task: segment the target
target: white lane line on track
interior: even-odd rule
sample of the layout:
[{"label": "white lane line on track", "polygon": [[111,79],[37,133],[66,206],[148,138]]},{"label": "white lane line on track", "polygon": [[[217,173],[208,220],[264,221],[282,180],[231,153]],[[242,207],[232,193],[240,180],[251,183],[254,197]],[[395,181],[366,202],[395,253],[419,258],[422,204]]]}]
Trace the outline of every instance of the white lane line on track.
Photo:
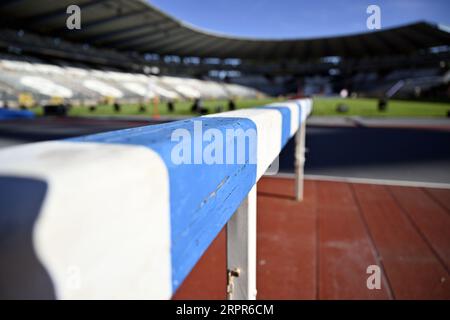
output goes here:
[{"label": "white lane line on track", "polygon": [[[323,175],[308,175],[308,174],[304,176],[306,180],[333,181],[338,182],[357,183],[366,184],[389,185],[395,186],[418,187],[431,188],[446,189],[450,189],[450,183],[440,183],[428,182],[414,181],[400,180],[378,179],[361,178],[347,177],[331,176]],[[270,178],[279,178],[290,179],[295,178],[295,175],[292,173],[279,173],[276,175],[271,175]]]}]

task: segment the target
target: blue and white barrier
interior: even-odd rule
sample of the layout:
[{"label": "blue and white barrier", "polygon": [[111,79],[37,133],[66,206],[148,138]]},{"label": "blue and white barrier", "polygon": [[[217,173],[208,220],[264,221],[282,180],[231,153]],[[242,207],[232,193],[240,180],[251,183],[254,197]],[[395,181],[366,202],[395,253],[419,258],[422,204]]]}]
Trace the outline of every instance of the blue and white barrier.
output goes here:
[{"label": "blue and white barrier", "polygon": [[23,119],[31,119],[35,117],[35,115],[33,112],[26,110],[15,110],[3,108],[0,108],[0,120],[4,120]]},{"label": "blue and white barrier", "polygon": [[[264,107],[239,110],[176,122],[97,134],[73,139],[29,144],[0,150],[0,274],[1,298],[115,299],[167,299],[171,297],[208,247],[286,144],[304,123],[312,108],[311,100],[304,99],[268,105]],[[227,128],[243,134],[249,129],[256,129],[256,148],[247,145],[243,161],[207,164],[201,161],[197,164],[176,164],[173,160],[173,150],[180,142],[173,139],[173,132],[178,129],[195,136],[196,121],[201,121],[204,130],[215,129],[210,141],[222,134],[224,147],[238,144],[241,136],[227,136]],[[198,147],[201,151],[206,147],[193,144],[191,151],[194,158]]]}]

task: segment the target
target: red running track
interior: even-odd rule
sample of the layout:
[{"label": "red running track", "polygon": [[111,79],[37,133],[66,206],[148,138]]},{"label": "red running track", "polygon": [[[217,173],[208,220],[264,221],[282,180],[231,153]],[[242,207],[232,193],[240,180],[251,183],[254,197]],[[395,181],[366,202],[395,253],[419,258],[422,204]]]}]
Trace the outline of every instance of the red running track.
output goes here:
[{"label": "red running track", "polygon": [[[306,180],[305,185],[305,200],[299,204],[294,199],[294,181],[289,179],[265,178],[258,183],[258,262],[257,277],[258,299],[450,299],[450,190],[346,183]],[[222,231],[176,293],[173,299],[224,299],[226,288],[226,234]],[[382,272],[381,290],[369,290],[366,285],[366,267],[375,264],[380,265]]]}]

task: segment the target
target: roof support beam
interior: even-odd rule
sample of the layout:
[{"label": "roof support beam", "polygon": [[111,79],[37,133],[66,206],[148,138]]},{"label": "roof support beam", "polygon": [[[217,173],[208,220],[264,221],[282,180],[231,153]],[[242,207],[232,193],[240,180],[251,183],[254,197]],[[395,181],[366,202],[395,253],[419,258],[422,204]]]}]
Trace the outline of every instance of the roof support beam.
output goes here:
[{"label": "roof support beam", "polygon": [[[176,43],[181,39],[186,39],[191,37],[186,37],[186,30],[181,29],[177,29],[177,31],[172,33],[171,34],[171,35],[166,37],[157,43],[158,47],[159,48],[163,48],[165,45],[170,44]],[[145,46],[145,43],[148,43],[148,40],[145,40],[145,42],[143,46]]]},{"label": "roof support beam", "polygon": [[[340,56],[342,57],[347,55],[348,53],[348,49],[344,41],[341,40],[341,38],[333,38],[328,41],[328,43],[327,52],[333,52],[333,55],[334,56]],[[333,50],[333,48],[337,48],[337,49],[334,53]]]},{"label": "roof support beam", "polygon": [[396,39],[395,41],[402,44],[406,48],[408,48],[408,53],[410,53],[416,50],[416,43],[409,37],[405,37],[405,35],[399,30],[393,30],[392,34],[395,38]]},{"label": "roof support beam", "polygon": [[[149,36],[137,36],[132,38],[132,40],[128,39],[124,39],[124,40],[117,44],[120,48],[127,48],[139,46],[141,45],[157,39],[163,38],[164,39],[171,37],[181,32],[185,32],[185,29],[181,27],[173,28],[174,29],[167,31],[163,31],[157,34],[153,34]],[[136,48],[136,50],[141,50],[138,48]]]},{"label": "roof support beam", "polygon": [[[160,38],[167,35],[172,30],[164,31],[156,29],[152,30],[153,29],[144,29],[144,31],[136,34],[132,36],[121,37],[120,39],[116,40],[112,40],[108,41],[108,45],[112,47],[119,47],[124,44],[127,44],[139,39],[148,38]],[[162,32],[157,32],[157,31],[161,31]]]},{"label": "roof support beam", "polygon": [[202,42],[203,41],[208,40],[208,37],[206,36],[194,34],[193,36],[186,36],[186,33],[182,33],[177,36],[172,36],[160,42],[159,41],[157,45],[158,47],[158,51],[165,52],[169,54],[170,54],[174,53],[169,51],[176,51],[174,50],[166,50],[174,47],[177,48],[181,48],[181,49],[192,43],[197,43],[199,38],[203,38]]},{"label": "roof support beam", "polygon": [[195,37],[186,37],[186,39],[182,41],[178,41],[170,43],[170,44],[159,48],[159,46],[158,45],[159,50],[165,54],[174,54],[179,50],[183,55],[192,56],[201,56],[200,54],[196,53],[195,54],[191,53],[193,49],[193,47],[197,47],[196,45],[192,46],[192,44],[203,44],[208,41],[208,39],[197,36]]},{"label": "roof support beam", "polygon": [[[222,56],[214,53],[220,51],[220,48],[227,47],[230,42],[234,41],[229,39],[225,39],[222,41],[218,41],[214,43],[213,39],[209,39],[206,41],[200,41],[193,46],[189,46],[189,50],[194,50],[199,52],[198,55],[204,57],[209,56],[214,57],[218,57]],[[208,41],[213,43],[212,45],[207,45],[205,50],[205,45]]]},{"label": "roof support beam", "polygon": [[416,50],[420,48],[426,47],[431,45],[432,46],[434,41],[432,36],[428,34],[423,34],[422,30],[418,28],[413,28],[415,29],[414,31],[411,27],[410,29],[402,29],[398,31],[399,33],[403,34],[403,38],[406,38],[411,43],[412,43],[415,49]]},{"label": "roof support beam", "polygon": [[[124,38],[116,41],[112,41],[108,43],[109,46],[113,46],[119,48],[119,49],[127,47],[133,46],[133,42],[144,39],[144,38],[148,41],[154,41],[167,36],[173,31],[171,30],[163,32],[157,32],[153,30],[149,30],[134,36]],[[139,49],[134,47],[133,51],[138,51]]]},{"label": "roof support beam", "polygon": [[222,52],[223,56],[228,56],[231,58],[238,58],[240,57],[230,56],[229,55],[238,47],[242,45],[243,44],[239,41],[235,41],[234,43],[230,45],[225,49]]},{"label": "roof support beam", "polygon": [[390,54],[394,54],[397,52],[403,53],[407,53],[409,51],[408,46],[409,48],[409,44],[405,42],[402,45],[402,42],[398,43],[395,41],[391,41],[391,39],[378,32],[379,33],[374,33],[374,39],[376,36],[378,43],[383,44],[385,48],[388,52]]},{"label": "roof support beam", "polygon": [[258,51],[258,55],[257,59],[260,60],[269,59],[273,57],[276,52],[276,46],[271,46],[273,47],[267,46],[264,47],[259,50]]},{"label": "roof support beam", "polygon": [[301,60],[306,61],[310,60],[311,58],[311,45],[312,41],[310,40],[308,40],[304,42],[304,48],[301,53]]},{"label": "roof support beam", "polygon": [[[266,55],[266,59],[270,61],[273,61],[275,57],[277,57],[279,55],[280,47],[275,44],[270,45],[272,46],[267,46],[267,48],[270,48],[270,52],[268,49],[269,53]],[[263,51],[262,49],[261,51]]]},{"label": "roof support beam", "polygon": [[374,56],[374,52],[377,52],[375,48],[373,47],[372,43],[368,42],[365,36],[363,35],[361,35],[359,36],[360,42],[364,50],[363,56],[367,56],[372,57]]},{"label": "roof support beam", "polygon": [[151,23],[147,22],[142,24],[135,25],[128,27],[107,32],[100,33],[96,35],[87,38],[86,41],[90,41],[98,43],[108,42],[109,39],[118,37],[123,36],[129,33],[133,33],[139,31],[147,29],[156,28],[162,29],[166,26],[172,25],[174,23],[171,21],[164,24],[160,23],[167,19],[159,19],[161,20],[152,21]]},{"label": "roof support beam", "polygon": [[[350,47],[350,51],[352,54],[352,56],[356,56],[359,57],[363,56],[366,52],[365,48],[362,44],[360,40],[353,37],[351,42],[348,37],[343,37],[342,40],[349,49]],[[356,55],[355,53],[356,51]]]}]

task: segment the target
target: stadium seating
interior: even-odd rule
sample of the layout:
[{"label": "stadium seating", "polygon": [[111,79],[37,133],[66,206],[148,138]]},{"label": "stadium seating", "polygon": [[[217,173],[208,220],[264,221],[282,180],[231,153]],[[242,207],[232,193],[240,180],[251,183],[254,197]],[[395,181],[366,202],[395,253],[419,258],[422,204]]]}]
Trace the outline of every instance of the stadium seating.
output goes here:
[{"label": "stadium seating", "polygon": [[52,104],[52,101],[64,102],[72,104],[95,104],[108,99],[121,103],[138,103],[156,96],[163,100],[184,99],[194,99],[198,98],[207,99],[252,98],[262,94],[256,90],[241,85],[221,83],[215,81],[176,77],[146,75],[142,74],[83,68],[66,65],[64,66],[52,65],[25,59],[23,61],[7,59],[3,55],[0,59],[0,99],[5,106],[17,107],[23,104],[20,100],[21,96],[26,95],[32,100],[32,104],[39,105]]}]

